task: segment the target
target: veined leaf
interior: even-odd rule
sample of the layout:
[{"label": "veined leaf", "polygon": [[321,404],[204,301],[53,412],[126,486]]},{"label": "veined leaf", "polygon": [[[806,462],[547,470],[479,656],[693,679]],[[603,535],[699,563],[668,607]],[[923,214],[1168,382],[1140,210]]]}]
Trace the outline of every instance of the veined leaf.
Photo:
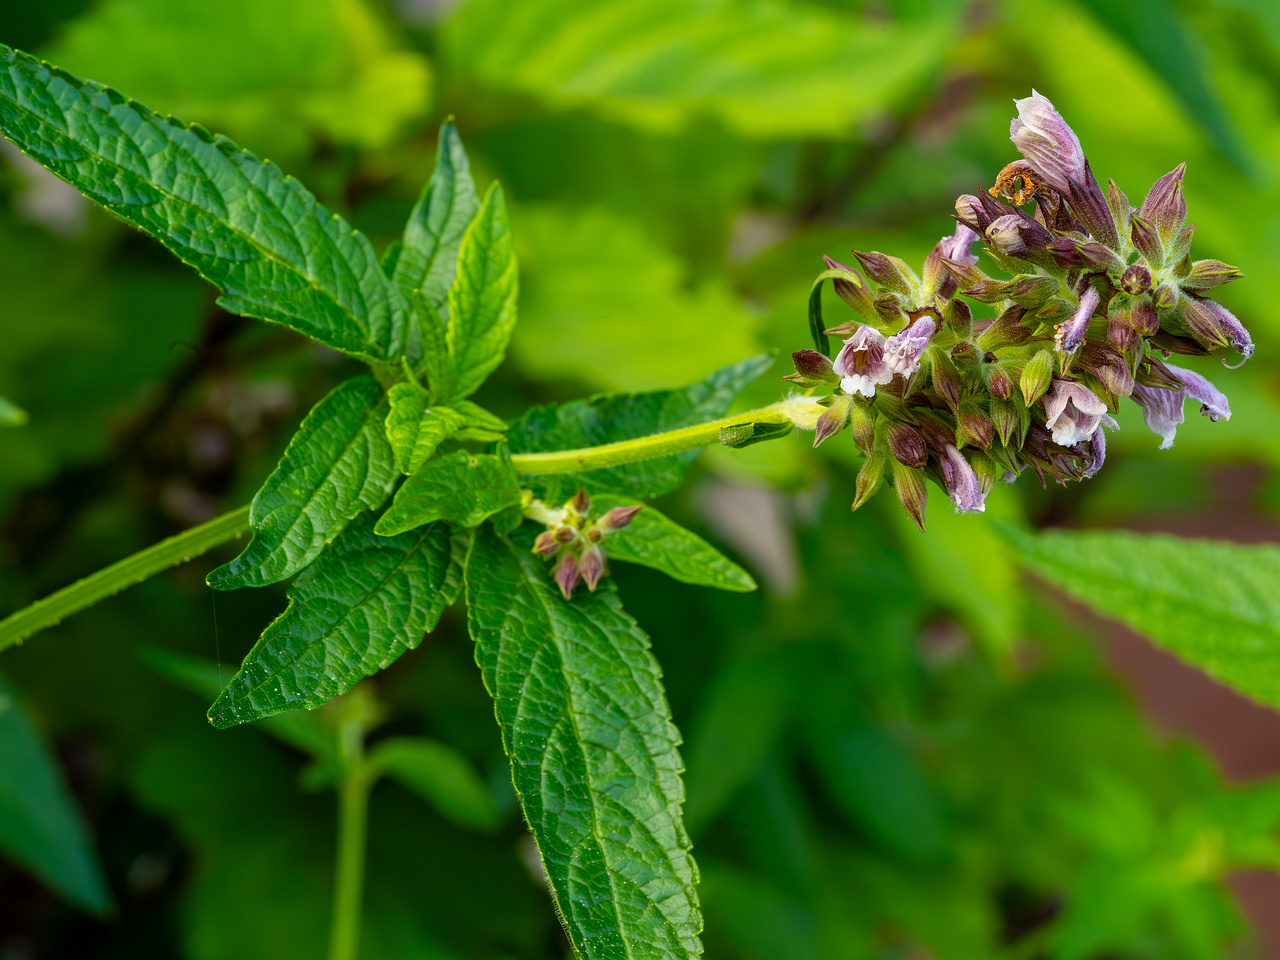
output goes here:
[{"label": "veined leaf", "polygon": [[0,850],[16,863],[33,872],[68,901],[90,912],[103,913],[112,901],[93,850],[90,835],[53,759],[11,690],[0,679]]},{"label": "veined leaf", "polygon": [[1120,531],[1077,532],[1052,530],[1033,536],[1006,527],[1030,569],[1104,615],[1119,620],[1219,680],[1269,706],[1280,707],[1280,550],[1272,545],[1244,545]]},{"label": "veined leaf", "polygon": [[417,647],[425,631],[433,629],[443,610],[456,599],[461,578],[461,553],[444,524],[436,524],[392,539],[373,534],[374,516],[368,513],[349,526],[316,563],[300,574],[290,590],[288,608],[265,631],[246,657],[240,669],[210,709],[208,718],[220,729],[302,707],[313,708],[350,689],[358,680],[387,666],[407,650]]},{"label": "veined leaf", "polygon": [[452,122],[446,121],[440,129],[437,162],[434,172],[410,215],[393,275],[407,302],[415,291],[421,291],[443,320],[448,321],[448,292],[456,274],[460,247],[466,230],[481,206],[470,172],[469,161],[456,128]]},{"label": "veined leaf", "polygon": [[282,460],[255,497],[249,514],[254,537],[240,556],[209,574],[207,583],[216,589],[261,586],[287,579],[310,564],[357,514],[379,507],[392,490],[396,477],[394,458],[382,424],[387,411],[381,388],[372,377],[359,377],[340,384],[311,411],[287,447]]},{"label": "veined leaf", "polygon": [[28,419],[27,412],[0,395],[0,426],[20,426],[26,423]]},{"label": "veined leaf", "polygon": [[431,458],[439,444],[466,425],[466,418],[456,411],[444,406],[429,406],[429,397],[425,389],[413,382],[402,382],[392,386],[388,392],[390,408],[386,421],[386,432],[395,456],[396,465],[402,473],[413,474]]},{"label": "veined leaf", "polygon": [[160,115],[106,87],[80,79],[0,44],[0,131],[33,159],[124,220],[152,236],[223,291],[219,303],[229,311],[285,325],[334,348],[370,361],[393,361],[406,354],[414,361],[421,349],[419,332],[411,325],[408,304],[382,270],[367,238],[327,210],[297,181],[223,137]]},{"label": "veined leaf", "polygon": [[[581,448],[640,437],[657,432],[691,425],[722,417],[742,388],[774,364],[771,356],[759,355],[720,370],[682,389],[630,394],[602,394],[582,400],[531,409],[509,429],[508,440],[513,454]],[[566,500],[579,485],[585,485],[591,493],[610,492],[624,496],[650,498],[677,489],[699,451],[695,450],[666,457],[579,474],[553,475],[531,478],[547,501]]]},{"label": "veined leaf", "polygon": [[[648,566],[684,583],[741,592],[756,590],[756,584],[749,574],[700,537],[671,520],[650,506],[646,506],[633,517],[628,526],[608,536],[604,544],[609,559]],[[600,512],[636,501],[606,495],[593,497],[593,504]]]},{"label": "veined leaf", "polygon": [[683,792],[678,742],[647,637],[621,608],[610,584],[566,602],[550,580],[543,561],[484,527],[477,530],[465,573],[470,628],[485,683],[492,696],[517,790],[540,852],[559,911],[578,956],[595,959],[670,960],[700,956],[701,919],[695,892],[696,872],[680,813]]},{"label": "veined leaf", "polygon": [[501,819],[486,785],[466,758],[455,749],[437,741],[418,737],[395,737],[378,742],[369,755],[369,763],[379,773],[390,776],[421,797],[445,817],[457,824],[474,829],[490,830],[497,826]]},{"label": "veined leaf", "polygon": [[448,400],[466,397],[475,391],[502,361],[516,320],[516,302],[518,290],[518,267],[501,185],[495,183],[489,189],[479,212],[467,228],[461,242],[455,279],[448,292],[448,315],[446,337],[449,365],[447,389],[440,396]]},{"label": "veined leaf", "polygon": [[473,527],[497,512],[520,502],[522,492],[511,464],[496,456],[486,454],[474,455],[461,450],[428,462],[402,485],[391,505],[379,521],[376,530],[379,535],[392,536],[441,519],[461,527]]}]

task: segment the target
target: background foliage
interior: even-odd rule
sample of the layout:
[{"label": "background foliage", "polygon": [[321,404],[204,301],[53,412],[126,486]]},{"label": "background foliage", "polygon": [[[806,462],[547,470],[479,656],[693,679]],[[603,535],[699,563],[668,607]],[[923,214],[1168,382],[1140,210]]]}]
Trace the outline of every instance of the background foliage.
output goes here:
[{"label": "background foliage", "polygon": [[[0,39],[232,137],[293,173],[383,246],[397,235],[434,161],[438,121],[455,114],[481,188],[503,182],[523,276],[513,357],[475,398],[501,415],[593,390],[674,387],[762,350],[805,346],[805,298],[822,253],[881,248],[917,263],[949,225],[950,204],[1015,156],[1006,134],[1012,99],[1035,87],[1052,98],[1080,135],[1097,170],[1134,196],[1183,158],[1200,254],[1236,263],[1251,277],[1223,298],[1254,332],[1259,357],[1227,379],[1235,416],[1228,424],[1187,423],[1166,454],[1129,410],[1103,475],[1072,490],[998,490],[985,517],[955,517],[937,495],[924,539],[884,499],[852,516],[852,445],[811,452],[797,439],[703,457],[694,483],[659,507],[736,556],[765,589],[732,595],[674,585],[649,570],[618,566],[618,591],[653,640],[680,731],[710,955],[745,958],[1218,958],[1252,940],[1221,880],[1234,867],[1277,865],[1280,784],[1229,786],[1195,747],[1160,742],[1101,662],[1095,637],[1022,572],[1005,524],[1150,526],[1178,516],[1184,530],[1223,535],[1222,516],[1246,530],[1276,506],[1278,322],[1267,281],[1280,265],[1280,16],[1265,2],[961,3],[956,0],[597,0],[224,1],[64,0],[0,8]],[[211,596],[203,578],[231,549],[123,594],[0,660],[0,757],[31,757],[51,798],[42,824],[5,817],[12,785],[0,782],[0,818],[14,862],[0,867],[0,956],[310,958],[325,948],[333,840],[332,735],[351,703],[220,733],[203,719],[204,705],[286,601],[284,586]],[[0,610],[7,611],[167,534],[249,500],[304,413],[355,366],[286,332],[230,317],[187,269],[6,149],[0,183],[0,393],[31,413],[28,426],[0,432]],[[544,958],[567,952],[517,813],[492,711],[456,610],[423,645],[363,688],[386,778],[374,791],[363,957]],[[1203,575],[1230,576],[1213,557],[1117,552],[1103,562],[1190,593]],[[1090,560],[1040,540],[1030,562],[1046,581],[1087,584]],[[1091,600],[1171,644],[1194,643],[1118,590]],[[1222,463],[1248,479],[1248,494],[1222,501]],[[776,397],[781,364],[747,392],[763,403]],[[1260,604],[1249,628],[1274,641],[1275,618]],[[1266,578],[1275,558],[1264,551],[1240,578]],[[439,746],[409,757],[400,738],[425,736]]]}]

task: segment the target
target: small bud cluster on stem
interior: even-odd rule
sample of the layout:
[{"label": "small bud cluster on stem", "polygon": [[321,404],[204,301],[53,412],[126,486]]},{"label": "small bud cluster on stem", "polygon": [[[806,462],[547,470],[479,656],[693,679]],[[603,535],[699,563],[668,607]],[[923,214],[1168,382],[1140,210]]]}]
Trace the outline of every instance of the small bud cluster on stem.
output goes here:
[{"label": "small bud cluster on stem", "polygon": [[593,516],[591,500],[584,488],[579,488],[575,496],[558,508],[549,507],[526,490],[523,505],[524,516],[546,525],[546,529],[535,538],[533,553],[549,558],[555,558],[554,579],[565,598],[569,599],[580,580],[593,593],[600,580],[609,573],[604,541],[610,535],[626,527],[644,505],[616,506],[599,516]]},{"label": "small bud cluster on stem", "polygon": [[[848,430],[867,460],[857,478],[856,510],[888,479],[904,509],[923,529],[928,478],[945,492],[959,512],[981,512],[996,479],[1011,481],[1026,470],[1061,483],[1093,477],[1105,460],[1105,434],[1123,397],[1133,398],[1164,449],[1171,445],[1189,396],[1213,422],[1230,418],[1228,399],[1199,373],[1165,363],[1172,353],[1202,356],[1230,347],[1246,361],[1253,353],[1252,337],[1236,317],[1207,294],[1243,274],[1218,260],[1191,261],[1189,249],[1194,230],[1183,194],[1184,163],[1156,181],[1136,211],[1113,181],[1101,187],[1075,134],[1048,99],[1034,92],[1017,103],[1009,137],[1023,156],[1000,171],[992,188],[956,200],[956,230],[936,243],[918,275],[904,260],[875,251],[852,251],[862,272],[826,256],[826,266],[856,279],[835,279],[836,292],[857,316],[824,332],[845,338],[833,360],[813,349],[793,353],[795,373],[785,378],[817,395],[825,411],[818,417],[815,447]],[[992,264],[980,268],[974,245],[980,243]]]}]

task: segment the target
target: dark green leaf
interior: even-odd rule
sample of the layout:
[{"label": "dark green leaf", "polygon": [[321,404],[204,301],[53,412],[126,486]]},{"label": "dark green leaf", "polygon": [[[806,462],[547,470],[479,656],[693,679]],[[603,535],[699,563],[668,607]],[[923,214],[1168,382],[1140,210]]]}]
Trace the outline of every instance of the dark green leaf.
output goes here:
[{"label": "dark green leaf", "polygon": [[516,475],[510,463],[496,456],[456,451],[429,462],[402,485],[390,507],[379,521],[376,528],[379,535],[390,536],[443,519],[460,527],[473,527],[495,513],[520,502],[521,492]]},{"label": "dark green leaf", "polygon": [[515,783],[549,877],[552,892],[577,954],[585,958],[692,958],[700,955],[701,918],[694,888],[696,873],[679,810],[683,798],[677,738],[647,637],[622,609],[610,585],[566,602],[552,583],[543,561],[487,529],[478,529],[467,567],[469,625],[486,686],[492,695]]},{"label": "dark green leaf", "polygon": [[816,350],[825,356],[830,356],[830,344],[822,314],[822,292],[824,277],[820,275],[811,288],[808,305],[808,314],[810,333]]},{"label": "dark green leaf", "polygon": [[208,584],[216,589],[260,586],[284,580],[308,566],[357,514],[379,507],[392,490],[396,476],[395,463],[383,424],[387,409],[381,389],[373,377],[358,377],[341,384],[315,406],[289,444],[280,463],[252,501],[250,519],[254,532],[250,544],[239,557],[209,574]]},{"label": "dark green leaf", "polygon": [[455,749],[437,741],[424,738],[397,737],[381,741],[370,752],[369,763],[377,771],[390,776],[420,796],[448,819],[463,826],[484,830],[494,829],[501,820],[487,787],[465,757]]},{"label": "dark green leaf", "polygon": [[464,426],[466,418],[450,408],[441,406],[429,406],[429,397],[425,389],[413,382],[403,382],[392,386],[388,392],[390,408],[386,421],[386,432],[395,456],[396,465],[402,473],[413,474],[432,457],[438,446]]},{"label": "dark green leaf", "polygon": [[1269,706],[1280,707],[1280,550],[1272,545],[1243,545],[1119,531],[1101,532],[1046,531],[1034,537],[1011,528],[1005,528],[1032,570],[1105,616],[1116,618],[1221,681]]},{"label": "dark green leaf", "polygon": [[16,863],[33,872],[69,902],[95,913],[103,913],[112,903],[93,849],[90,835],[52,757],[9,687],[0,679],[0,851]]},{"label": "dark green leaf", "polygon": [[[708,421],[724,416],[739,391],[774,364],[770,355],[759,355],[722,369],[682,389],[630,394],[603,394],[570,403],[533,408],[510,428],[508,439],[513,453],[541,452],[580,448],[631,439]],[[531,478],[548,501],[566,500],[580,484],[587,486],[590,492],[611,492],[630,497],[654,497],[678,488],[698,450],[586,473]]]},{"label": "dark green leaf", "polygon": [[[681,582],[741,592],[756,590],[756,584],[747,572],[724,556],[707,542],[668,518],[649,505],[633,516],[628,526],[608,536],[604,542],[608,559],[639,564],[656,569]],[[600,511],[635,502],[605,495],[593,497],[594,506]]]},{"label": "dark green leaf", "polygon": [[0,130],[25,153],[113,213],[152,236],[223,291],[219,303],[229,311],[286,325],[334,348],[371,361],[386,361],[420,353],[419,335],[411,324],[409,307],[382,270],[367,238],[327,210],[297,181],[227,139],[160,115],[104,86],[79,79],[0,44]]},{"label": "dark green leaf", "polygon": [[0,395],[0,426],[20,426],[26,423],[28,419],[27,412]]},{"label": "dark green leaf", "polygon": [[448,315],[446,334],[449,368],[446,399],[452,400],[466,397],[475,391],[502,361],[517,317],[518,267],[501,185],[495,183],[489,189],[480,210],[462,238],[456,277],[448,292]]},{"label": "dark green leaf", "polygon": [[210,709],[209,718],[216,727],[225,728],[301,707],[314,708],[351,688],[359,679],[386,667],[407,650],[415,648],[457,594],[462,564],[446,526],[439,523],[392,539],[373,534],[374,516],[367,513],[349,526],[312,566],[299,575],[289,592],[289,605],[283,614],[267,628],[246,657],[240,669]]}]

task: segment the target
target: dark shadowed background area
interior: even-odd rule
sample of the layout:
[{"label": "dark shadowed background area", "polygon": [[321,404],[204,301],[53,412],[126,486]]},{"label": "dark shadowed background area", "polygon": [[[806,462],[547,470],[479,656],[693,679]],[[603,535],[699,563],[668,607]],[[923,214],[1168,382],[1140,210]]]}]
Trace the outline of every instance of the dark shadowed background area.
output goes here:
[{"label": "dark shadowed background area", "polygon": [[[1241,371],[1193,361],[1230,395],[1234,418],[1215,425],[1193,415],[1165,453],[1130,405],[1097,479],[1043,491],[1031,476],[993,495],[986,515],[957,517],[936,490],[923,538],[886,494],[850,514],[857,450],[847,441],[813,453],[804,437],[703,456],[690,486],[661,505],[741,561],[764,586],[751,596],[692,590],[635,567],[615,570],[626,604],[651,634],[685,744],[688,823],[701,869],[708,955],[723,960],[1159,960],[1280,957],[1280,853],[1270,835],[1280,811],[1280,720],[1024,576],[993,522],[1122,527],[1251,541],[1280,539],[1280,316],[1272,305],[1280,263],[1280,6],[1264,0],[1070,2],[915,0],[115,0],[0,3],[0,40],[222,134],[275,161],[383,246],[396,236],[433,164],[438,123],[453,114],[481,184],[505,183],[521,262],[520,320],[511,356],[477,399],[502,415],[595,391],[680,385],[755,352],[806,347],[806,297],[823,255],[877,248],[917,264],[951,225],[954,196],[986,186],[1016,154],[1007,138],[1013,98],[1043,92],[1075,128],[1100,179],[1114,178],[1133,200],[1183,159],[1196,254],[1238,264],[1247,275],[1220,298],[1252,329],[1259,352]],[[256,728],[214,732],[186,663],[230,673],[284,603],[284,586],[212,596],[203,575],[235,552],[229,547],[131,590],[0,656],[4,710],[23,709],[53,751],[89,828],[114,907],[99,917],[0,858],[0,959],[315,960],[326,949],[335,800],[307,774],[305,754]],[[0,614],[252,497],[307,409],[356,366],[285,331],[220,312],[212,289],[155,244],[96,209],[5,144],[0,159],[0,392],[30,412],[27,426],[0,431]],[[514,800],[496,727],[461,618],[449,614],[424,644],[366,685],[386,716],[376,735],[424,734],[458,749],[482,775],[502,825],[478,831],[392,782],[374,791],[363,959],[542,960],[568,954]],[[778,397],[782,360],[747,395],[762,404]]]}]

